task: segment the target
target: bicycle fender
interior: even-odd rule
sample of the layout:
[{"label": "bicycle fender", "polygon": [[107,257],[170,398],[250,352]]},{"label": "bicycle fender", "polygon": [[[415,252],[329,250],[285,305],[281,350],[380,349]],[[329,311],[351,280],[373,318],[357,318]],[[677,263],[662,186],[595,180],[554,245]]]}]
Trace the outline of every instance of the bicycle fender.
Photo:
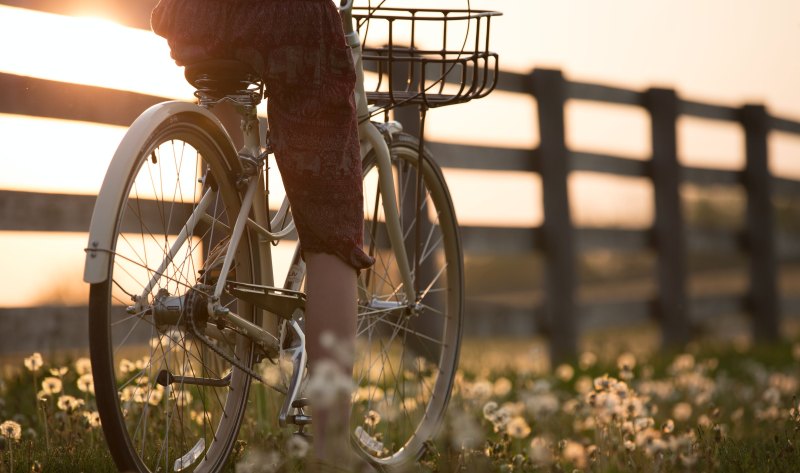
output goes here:
[{"label": "bicycle fender", "polygon": [[[91,284],[104,282],[109,276],[110,254],[116,228],[117,210],[126,197],[129,183],[124,181],[133,172],[141,154],[146,151],[143,147],[146,141],[158,128],[172,119],[177,120],[177,114],[187,113],[195,113],[207,118],[230,143],[230,137],[219,120],[209,111],[193,103],[172,101],[157,104],[149,108],[134,121],[120,143],[111,161],[96,201],[90,225],[83,280]],[[235,157],[236,151],[231,143],[230,151]]]}]

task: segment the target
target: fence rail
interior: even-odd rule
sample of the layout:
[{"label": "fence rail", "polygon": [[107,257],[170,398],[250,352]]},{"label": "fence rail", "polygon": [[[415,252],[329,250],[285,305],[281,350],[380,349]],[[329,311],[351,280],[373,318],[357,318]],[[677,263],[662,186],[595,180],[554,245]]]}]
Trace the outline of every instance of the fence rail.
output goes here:
[{"label": "fence rail", "polygon": [[[799,237],[777,233],[772,197],[800,198],[800,181],[771,176],[768,169],[767,135],[771,131],[800,134],[800,122],[770,116],[763,106],[730,107],[683,100],[671,89],[651,89],[644,92],[566,80],[560,71],[539,69],[530,74],[500,73],[497,89],[535,96],[541,141],[537,149],[503,149],[435,143],[428,144],[442,167],[539,173],[542,178],[545,221],[541,227],[517,228],[463,227],[463,239],[467,253],[503,253],[538,252],[544,255],[546,270],[543,304],[514,323],[528,330],[542,330],[550,337],[553,359],[562,359],[575,355],[579,334],[587,328],[612,323],[627,324],[632,321],[655,320],[661,325],[665,343],[680,344],[691,338],[695,324],[724,313],[751,313],[754,336],[760,339],[776,339],[782,312],[800,312],[800,298],[780,297],[777,286],[777,267],[779,258],[800,258]],[[145,108],[165,99],[158,97],[0,73],[0,89],[16,91],[0,101],[0,113],[77,120],[126,126]],[[575,170],[651,179],[653,184],[656,213],[652,229],[576,228],[572,222],[566,177]],[[652,119],[652,157],[645,161],[604,154],[568,149],[565,143],[564,105],[567,100],[584,100],[644,107]],[[598,248],[628,251],[653,250],[657,258],[656,296],[645,300],[621,300],[581,307],[578,302],[576,261],[580,253]],[[86,232],[95,197],[58,195],[0,190],[0,231],[41,231]],[[746,167],[736,171],[681,166],[677,160],[676,119],[683,115],[740,123],[746,135]],[[30,334],[4,343],[0,352],[79,346],[85,343],[85,322],[86,310],[78,307],[0,309],[0,333]],[[685,222],[678,188],[681,184],[742,186],[747,194],[746,225],[740,232],[724,232],[691,228]],[[750,286],[746,294],[691,299],[687,291],[689,250],[704,249],[748,254]],[[408,128],[414,128],[414,111],[399,113]],[[511,317],[512,309],[476,305],[480,310],[509,312],[500,317]],[[38,327],[45,327],[52,337],[42,337]],[[56,9],[58,2],[43,2]]]}]

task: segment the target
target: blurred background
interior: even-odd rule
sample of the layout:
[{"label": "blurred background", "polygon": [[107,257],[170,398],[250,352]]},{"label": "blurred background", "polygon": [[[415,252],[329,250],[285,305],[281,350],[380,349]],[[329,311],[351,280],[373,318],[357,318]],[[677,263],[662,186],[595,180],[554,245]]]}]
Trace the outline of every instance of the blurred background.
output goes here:
[{"label": "blurred background", "polygon": [[[499,89],[484,99],[429,113],[426,138],[444,168],[464,232],[467,285],[467,335],[552,340],[553,355],[566,358],[587,341],[583,335],[625,331],[625,343],[658,346],[664,332],[671,343],[699,337],[745,340],[797,334],[795,319],[800,313],[800,133],[800,87],[800,4],[792,1],[714,0],[597,1],[473,0],[470,7],[503,11],[504,16],[492,20],[491,49],[501,54]],[[88,287],[81,279],[90,209],[114,151],[128,124],[145,108],[164,99],[192,99],[192,90],[170,58],[166,42],[149,31],[149,13],[155,0],[0,0],[0,191],[0,352],[5,354],[79,347],[85,342]],[[662,112],[649,88],[673,89],[678,97],[672,145],[659,149],[655,122]],[[545,183],[541,176],[553,168],[542,163],[540,130],[560,121],[559,114],[542,114],[562,110],[564,135],[547,135],[570,172]],[[650,160],[655,154],[677,162],[672,190],[658,191]],[[765,105],[768,132],[747,134],[740,109],[746,104]],[[768,192],[752,196],[758,163],[760,143],[766,145]],[[543,194],[551,191],[569,211],[546,220]],[[672,215],[660,221],[655,203],[664,197]],[[467,8],[467,0],[436,1],[436,7]],[[677,269],[664,269],[677,254]],[[401,7],[412,2],[397,0],[386,4]],[[757,246],[758,235],[766,235],[767,245]],[[761,211],[748,215],[747,204]],[[669,246],[670,234],[681,244]]]}]

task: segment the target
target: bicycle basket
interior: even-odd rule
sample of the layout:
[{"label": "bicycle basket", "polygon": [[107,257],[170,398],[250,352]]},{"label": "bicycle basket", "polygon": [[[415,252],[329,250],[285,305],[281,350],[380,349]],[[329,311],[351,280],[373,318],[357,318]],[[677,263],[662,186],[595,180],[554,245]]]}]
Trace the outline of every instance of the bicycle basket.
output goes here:
[{"label": "bicycle basket", "polygon": [[465,102],[488,95],[495,88],[498,72],[498,55],[489,51],[489,38],[491,18],[501,13],[492,11],[382,8],[377,11],[366,8],[354,8],[353,13],[363,45],[363,56],[368,103],[384,108],[415,104],[431,108]]}]

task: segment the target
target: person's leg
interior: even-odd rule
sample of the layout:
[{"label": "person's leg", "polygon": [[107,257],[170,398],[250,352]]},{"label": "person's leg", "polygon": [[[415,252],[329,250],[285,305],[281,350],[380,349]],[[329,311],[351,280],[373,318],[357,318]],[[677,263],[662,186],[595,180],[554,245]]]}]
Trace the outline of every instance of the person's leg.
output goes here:
[{"label": "person's leg", "polygon": [[[333,254],[305,252],[307,268],[306,289],[307,295],[305,332],[309,362],[313,375],[323,375],[314,372],[315,368],[326,365],[335,367],[335,374],[348,382],[352,379],[353,354],[356,325],[357,297],[355,269]],[[317,459],[334,464],[350,461],[349,443],[350,391],[336,388],[347,383],[332,383],[328,388],[335,390],[334,396],[314,396],[310,399],[312,409],[314,444],[314,451]]]}]

